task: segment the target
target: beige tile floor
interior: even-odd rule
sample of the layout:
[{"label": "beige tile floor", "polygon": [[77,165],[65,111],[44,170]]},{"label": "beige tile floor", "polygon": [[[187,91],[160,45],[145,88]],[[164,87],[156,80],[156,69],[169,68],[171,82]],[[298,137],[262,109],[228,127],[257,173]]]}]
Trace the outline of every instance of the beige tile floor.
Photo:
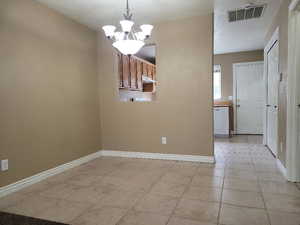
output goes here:
[{"label": "beige tile floor", "polygon": [[237,136],[231,139],[217,139],[215,145],[215,153],[217,161],[216,165],[169,161],[138,159],[114,158],[107,157],[98,159],[53,177],[15,193],[0,199],[0,210],[40,218],[76,225],[236,225],[300,225],[300,192],[296,185],[285,181],[276,166],[276,161],[266,148],[262,145],[260,136]]}]

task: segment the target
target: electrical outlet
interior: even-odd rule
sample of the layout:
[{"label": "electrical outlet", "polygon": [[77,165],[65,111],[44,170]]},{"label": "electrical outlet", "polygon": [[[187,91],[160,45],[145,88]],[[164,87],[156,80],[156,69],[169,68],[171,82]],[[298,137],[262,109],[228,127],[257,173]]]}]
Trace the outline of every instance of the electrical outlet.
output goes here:
[{"label": "electrical outlet", "polygon": [[167,137],[162,137],[161,140],[162,144],[167,144]]},{"label": "electrical outlet", "polygon": [[8,159],[4,160],[1,160],[1,171],[5,171],[8,170]]}]

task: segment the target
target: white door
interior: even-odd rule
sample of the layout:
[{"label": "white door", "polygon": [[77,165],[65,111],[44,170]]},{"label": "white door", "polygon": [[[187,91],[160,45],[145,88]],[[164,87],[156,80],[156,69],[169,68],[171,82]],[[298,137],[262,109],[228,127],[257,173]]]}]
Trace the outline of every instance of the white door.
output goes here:
[{"label": "white door", "polygon": [[[300,56],[300,45],[298,44],[296,48],[296,63],[297,65],[296,72],[298,75],[298,76],[296,75],[296,79],[297,95],[298,113],[297,112],[298,118],[298,127],[297,125],[298,131],[298,140],[297,147],[299,150],[300,146],[300,62],[299,64]],[[300,1],[298,4],[298,9],[295,18],[297,19],[296,28],[296,42],[299,43],[300,33]]]},{"label": "white door", "polygon": [[278,95],[280,75],[279,72],[279,44],[277,41],[269,51],[267,57],[267,113],[267,145],[276,157],[277,156],[278,126]]},{"label": "white door", "polygon": [[234,71],[235,105],[235,112],[236,116],[235,125],[237,134],[263,134],[263,118],[264,96],[264,89],[263,74],[264,66],[263,62],[252,62],[250,63],[244,63],[234,64]]},{"label": "white door", "polygon": [[[296,79],[297,97],[297,102],[298,110],[297,114],[298,124],[297,128],[298,130],[298,136],[297,149],[299,149],[300,147],[300,62],[299,64],[300,56],[300,45],[298,44],[296,48],[296,63],[297,65],[296,72],[298,75],[298,76],[296,75]],[[296,17],[297,19],[297,26],[296,35],[296,39],[298,43],[300,36],[300,7],[300,3],[298,3],[299,7],[298,5],[299,11],[298,9]],[[300,158],[299,159],[300,161]],[[299,176],[300,178],[300,175]]]}]

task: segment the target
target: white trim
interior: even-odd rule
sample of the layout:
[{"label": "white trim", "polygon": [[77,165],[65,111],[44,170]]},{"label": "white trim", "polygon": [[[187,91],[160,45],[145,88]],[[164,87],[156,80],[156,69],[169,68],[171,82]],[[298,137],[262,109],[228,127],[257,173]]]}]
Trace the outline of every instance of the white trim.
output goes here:
[{"label": "white trim", "polygon": [[273,34],[271,38],[265,47],[264,51],[267,52],[271,51],[270,50],[273,46],[276,41],[279,41],[279,27],[277,27]]},{"label": "white trim", "polygon": [[[264,109],[263,122],[263,144],[266,145],[267,145],[267,106],[266,108],[267,102],[268,83],[267,75],[268,77],[268,53],[275,43],[278,42],[278,45],[280,45],[279,41],[279,27],[277,27],[271,38],[264,49],[264,73],[265,91],[265,96],[264,103],[265,107],[262,109]],[[277,145],[277,149],[278,151],[278,147]],[[280,51],[279,54],[280,56]]]},{"label": "white trim", "polygon": [[291,12],[295,10],[296,10],[297,6],[300,5],[300,0],[294,0],[290,3],[289,7],[289,11]]},{"label": "white trim", "polygon": [[287,177],[289,181],[300,182],[300,163],[299,161],[300,157],[298,137],[298,121],[300,118],[298,118],[298,106],[299,102],[298,98],[299,86],[300,79],[299,81],[300,65],[298,64],[300,57],[300,47],[297,36],[300,36],[299,23],[300,12],[290,11],[289,20],[289,44],[288,48],[289,52],[288,61],[288,67],[287,90],[287,136],[287,151],[286,153]]},{"label": "white trim", "polygon": [[107,150],[102,150],[101,153],[102,156],[122,157],[131,158],[138,158],[151,159],[164,160],[183,161],[195,162],[210,163],[215,163],[215,158],[212,156],[205,156],[189,155],[169,154],[154,153],[136,152],[119,151]]},{"label": "white trim", "polygon": [[276,163],[278,168],[284,177],[287,178],[287,169],[283,166],[282,162],[278,159],[276,159]]},{"label": "white trim", "polygon": [[42,172],[27,178],[21,180],[9,185],[0,188],[0,197],[4,196],[22,189],[33,184],[37,183],[50,177],[63,172],[67,170],[75,167],[99,157],[101,157],[101,151],[97,151],[99,152],[96,152],[78,159],[64,164],[59,166]]},{"label": "white trim", "polygon": [[251,62],[235,63],[233,63],[233,105],[234,123],[233,132],[234,134],[238,134],[237,131],[237,108],[236,103],[237,99],[237,90],[236,69],[238,66],[249,65],[258,64],[262,64],[265,62],[263,61],[255,61]]}]

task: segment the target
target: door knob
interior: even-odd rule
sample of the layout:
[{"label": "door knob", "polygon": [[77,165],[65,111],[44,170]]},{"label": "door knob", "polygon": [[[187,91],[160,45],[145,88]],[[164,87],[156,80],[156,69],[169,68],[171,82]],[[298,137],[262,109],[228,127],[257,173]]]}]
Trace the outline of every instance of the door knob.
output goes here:
[{"label": "door knob", "polygon": [[236,104],[236,107],[240,107],[239,103],[237,106]]},{"label": "door knob", "polygon": [[274,108],[277,109],[279,107],[275,105]]}]

